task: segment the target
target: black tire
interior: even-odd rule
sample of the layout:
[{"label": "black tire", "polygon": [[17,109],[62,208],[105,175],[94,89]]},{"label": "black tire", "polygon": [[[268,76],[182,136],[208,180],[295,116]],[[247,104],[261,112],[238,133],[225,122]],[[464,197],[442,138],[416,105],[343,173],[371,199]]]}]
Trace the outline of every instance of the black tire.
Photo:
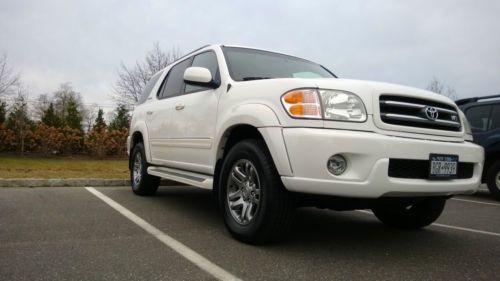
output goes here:
[{"label": "black tire", "polygon": [[[135,194],[143,196],[147,196],[154,195],[158,188],[160,183],[160,178],[158,177],[147,174],[147,169],[149,165],[146,160],[145,152],[143,143],[137,143],[134,147],[131,154],[130,160],[130,177],[132,190]],[[140,163],[140,166],[135,164]],[[139,174],[139,177],[134,177]]]},{"label": "black tire", "polygon": [[[238,240],[246,243],[255,244],[267,242],[274,240],[287,230],[292,224],[295,207],[290,195],[283,185],[265,143],[261,140],[251,139],[246,139],[234,145],[224,159],[221,170],[220,179],[218,185],[218,199],[224,219],[225,224],[230,233]],[[239,189],[236,185],[241,186],[246,186],[247,190],[247,197],[248,202],[258,197],[258,203],[252,202],[258,204],[249,210],[248,213],[255,212],[250,219],[240,222],[234,212],[239,212],[238,208],[234,207],[232,214],[229,205],[228,189],[233,195],[235,190],[229,190],[232,188]],[[235,168],[239,165],[246,165],[250,162],[249,175],[246,182],[247,185],[239,185],[231,175],[235,173]],[[254,188],[255,194],[248,190],[251,185],[256,186],[255,182],[259,185],[259,193]],[[240,199],[234,201],[244,200],[243,187],[240,193]],[[248,199],[249,194],[254,194],[252,199]],[[253,179],[252,183],[249,182]]]},{"label": "black tire", "polygon": [[416,199],[413,203],[393,204],[375,207],[372,210],[375,215],[380,221],[389,226],[407,229],[418,229],[429,225],[438,219],[445,207],[446,199],[441,197],[430,197],[428,198]]},{"label": "black tire", "polygon": [[492,166],[491,165],[487,172],[486,179],[487,186],[491,194],[495,199],[500,200],[500,161],[496,161]]}]

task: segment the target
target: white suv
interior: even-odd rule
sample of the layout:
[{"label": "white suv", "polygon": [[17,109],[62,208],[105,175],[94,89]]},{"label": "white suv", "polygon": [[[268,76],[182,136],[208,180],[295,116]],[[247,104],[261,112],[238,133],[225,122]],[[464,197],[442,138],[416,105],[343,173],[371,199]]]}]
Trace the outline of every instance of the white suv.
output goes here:
[{"label": "white suv", "polygon": [[258,49],[222,45],[214,45],[201,48],[181,58],[153,76],[147,85],[134,111],[127,143],[129,151],[132,189],[138,195],[151,195],[157,190],[161,177],[214,191],[227,227],[233,236],[244,242],[257,243],[276,237],[289,225],[296,207],[313,206],[338,210],[371,209],[382,222],[395,227],[420,228],[430,224],[439,217],[448,198],[456,194],[474,194],[480,182],[484,153],[482,148],[472,143],[468,124],[463,114],[450,99],[427,91],[392,84],[340,79],[323,66],[300,58]]}]

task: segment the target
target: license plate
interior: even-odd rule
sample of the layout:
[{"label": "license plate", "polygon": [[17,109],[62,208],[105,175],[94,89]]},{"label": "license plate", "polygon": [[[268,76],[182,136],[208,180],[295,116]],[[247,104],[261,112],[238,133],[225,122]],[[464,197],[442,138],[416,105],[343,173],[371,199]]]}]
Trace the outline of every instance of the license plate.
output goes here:
[{"label": "license plate", "polygon": [[452,179],[457,177],[458,159],[458,155],[450,155],[434,154],[430,154],[429,167],[430,167],[429,174],[429,179]]}]

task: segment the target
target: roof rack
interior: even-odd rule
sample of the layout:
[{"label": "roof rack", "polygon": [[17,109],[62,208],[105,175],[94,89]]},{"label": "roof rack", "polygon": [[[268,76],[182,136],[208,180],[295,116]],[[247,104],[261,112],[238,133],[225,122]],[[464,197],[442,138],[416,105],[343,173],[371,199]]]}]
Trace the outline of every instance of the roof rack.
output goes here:
[{"label": "roof rack", "polygon": [[458,105],[463,105],[468,103],[475,102],[482,100],[489,99],[500,98],[500,95],[489,95],[491,96],[476,97],[461,99],[454,102]]}]

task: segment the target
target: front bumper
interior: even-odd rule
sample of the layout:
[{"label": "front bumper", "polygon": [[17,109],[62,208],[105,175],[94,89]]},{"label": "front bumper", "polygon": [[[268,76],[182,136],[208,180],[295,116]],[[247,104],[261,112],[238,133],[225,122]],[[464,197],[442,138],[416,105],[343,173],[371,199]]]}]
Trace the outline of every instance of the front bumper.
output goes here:
[{"label": "front bumper", "polygon": [[[416,139],[382,135],[377,133],[328,129],[306,128],[283,128],[283,135],[288,153],[290,164],[293,171],[293,176],[281,176],[282,180],[286,188],[291,191],[298,192],[360,198],[377,198],[383,196],[426,196],[463,194],[474,193],[480,184],[484,155],[483,147],[467,142],[458,143]],[[467,179],[437,180],[403,178],[388,177],[389,159],[396,159],[428,160],[430,153],[459,155],[459,161],[473,163],[473,176]],[[335,154],[341,154],[347,159],[348,165],[346,172],[339,176],[335,176],[329,173],[326,166],[328,158]]]}]

